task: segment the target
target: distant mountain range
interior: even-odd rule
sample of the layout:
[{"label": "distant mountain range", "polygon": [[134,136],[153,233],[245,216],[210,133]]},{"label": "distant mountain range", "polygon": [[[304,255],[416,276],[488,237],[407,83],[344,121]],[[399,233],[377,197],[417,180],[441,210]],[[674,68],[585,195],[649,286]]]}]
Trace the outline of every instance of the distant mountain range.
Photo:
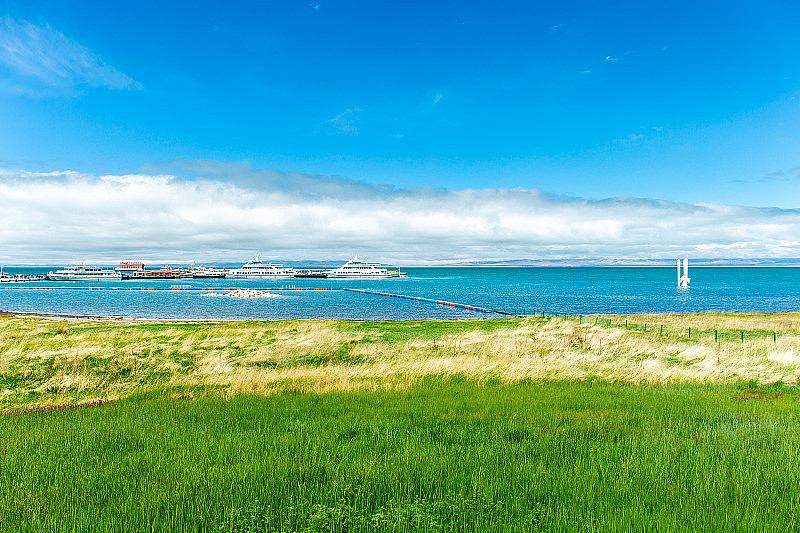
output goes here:
[{"label": "distant mountain range", "polygon": [[[675,259],[519,259],[517,260],[473,261],[438,263],[431,263],[424,266],[451,267],[676,267]],[[689,258],[690,267],[800,267],[800,258],[733,259],[719,258],[710,259],[698,258]]]},{"label": "distant mountain range", "polygon": [[[675,259],[631,259],[587,258],[585,259],[524,259],[502,260],[446,261],[391,262],[387,263],[379,260],[375,261],[403,268],[412,267],[675,267]],[[754,259],[708,258],[693,258],[689,258],[690,267],[800,267],[800,258],[758,258]],[[343,260],[333,261],[278,259],[272,261],[300,269],[309,268],[337,268],[343,264]],[[39,269],[54,269],[73,262],[68,261],[60,264],[46,265],[2,265],[12,270],[34,266]],[[148,268],[166,264],[174,266],[187,266],[188,262],[152,261],[147,262]],[[210,261],[203,264],[229,268],[239,268],[242,262],[218,262]],[[113,269],[119,262],[100,261],[92,264],[99,264]],[[366,259],[372,261],[371,257]]]}]

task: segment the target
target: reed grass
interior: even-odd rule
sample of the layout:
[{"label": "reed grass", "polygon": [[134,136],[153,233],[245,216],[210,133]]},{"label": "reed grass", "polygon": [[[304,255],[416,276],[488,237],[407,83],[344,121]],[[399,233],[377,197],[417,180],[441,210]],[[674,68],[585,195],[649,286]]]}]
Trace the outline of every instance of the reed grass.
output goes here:
[{"label": "reed grass", "polygon": [[[40,405],[123,398],[139,390],[162,385],[215,385],[227,391],[271,394],[289,389],[319,392],[405,388],[426,375],[459,375],[478,382],[497,380],[502,382],[597,379],[625,383],[738,382],[796,384],[800,373],[800,313],[770,314],[713,314],[612,317],[614,326],[573,317],[517,318],[490,320],[376,322],[329,321],[160,322],[74,322],[29,318],[0,318],[0,409],[7,410]],[[779,330],[778,337],[755,334],[763,330]],[[696,331],[690,339],[684,332],[689,326]],[[740,330],[751,332],[740,342]],[[653,325],[667,323],[666,331]],[[627,319],[629,328],[619,327]]]}]

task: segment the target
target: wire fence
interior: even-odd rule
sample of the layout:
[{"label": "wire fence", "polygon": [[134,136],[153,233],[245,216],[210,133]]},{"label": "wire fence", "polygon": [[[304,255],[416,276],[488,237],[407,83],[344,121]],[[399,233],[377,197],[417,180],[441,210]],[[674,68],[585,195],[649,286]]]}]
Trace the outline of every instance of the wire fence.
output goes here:
[{"label": "wire fence", "polygon": [[513,317],[536,317],[550,319],[574,320],[580,324],[613,328],[623,328],[628,331],[637,332],[661,336],[680,338],[687,340],[723,342],[736,342],[743,343],[749,340],[769,340],[776,344],[779,336],[778,331],[716,328],[713,329],[650,323],[638,323],[624,317],[613,318],[601,315],[587,315],[549,314],[542,311],[522,309],[492,309],[497,314]]}]

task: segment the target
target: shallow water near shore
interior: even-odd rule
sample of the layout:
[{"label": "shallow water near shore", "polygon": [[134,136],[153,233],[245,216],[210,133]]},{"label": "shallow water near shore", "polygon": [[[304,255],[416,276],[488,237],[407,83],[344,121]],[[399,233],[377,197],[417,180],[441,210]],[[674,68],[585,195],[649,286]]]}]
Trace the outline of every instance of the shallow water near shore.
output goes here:
[{"label": "shallow water near shore", "polygon": [[[525,268],[475,268],[406,268],[409,277],[384,280],[349,280],[299,279],[264,281],[234,279],[212,280],[175,280],[136,282],[50,282],[19,284],[0,288],[0,309],[5,311],[163,319],[261,319],[322,318],[362,320],[449,319],[497,316],[432,304],[343,291],[281,291],[276,298],[243,299],[229,298],[204,298],[201,291],[92,291],[71,289],[92,287],[129,288],[187,286],[194,288],[240,287],[262,289],[287,287],[310,288],[318,287],[367,289],[522,313],[584,314],[680,313],[714,311],[739,312],[772,312],[800,310],[800,268],[694,268],[691,273],[692,285],[689,289],[676,288],[675,269],[638,267],[613,268],[547,267]],[[53,268],[4,269],[9,272],[35,273]],[[52,287],[72,290],[29,290],[35,287]]]}]

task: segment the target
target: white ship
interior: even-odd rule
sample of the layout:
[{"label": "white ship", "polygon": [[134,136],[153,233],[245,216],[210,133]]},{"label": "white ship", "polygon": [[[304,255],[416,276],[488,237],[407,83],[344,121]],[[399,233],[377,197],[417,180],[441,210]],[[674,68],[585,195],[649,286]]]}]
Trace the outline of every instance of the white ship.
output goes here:
[{"label": "white ship", "polygon": [[54,272],[50,271],[48,275],[49,280],[64,281],[117,281],[122,280],[122,276],[120,272],[96,266],[74,265]]},{"label": "white ship", "polygon": [[15,283],[19,282],[24,281],[20,276],[10,275],[4,272],[0,266],[0,283]]},{"label": "white ship", "polygon": [[401,273],[397,270],[390,270],[385,266],[375,263],[367,263],[359,260],[357,254],[353,259],[347,262],[341,267],[331,270],[326,271],[328,278],[351,279],[380,279],[396,277],[405,277],[405,273]]},{"label": "white ship", "polygon": [[3,267],[0,266],[0,283],[19,283],[32,282],[45,281],[46,277],[44,274],[34,275],[17,274],[11,275],[3,271]]},{"label": "white ship", "polygon": [[229,270],[226,277],[235,278],[258,279],[281,279],[292,278],[295,274],[295,270],[290,267],[285,267],[281,264],[267,263],[262,263],[258,254],[254,259],[244,264],[241,268]]},{"label": "white ship", "polygon": [[197,279],[225,278],[228,272],[225,268],[208,267],[202,265],[198,266],[194,266],[190,267],[188,273],[190,277]]}]

